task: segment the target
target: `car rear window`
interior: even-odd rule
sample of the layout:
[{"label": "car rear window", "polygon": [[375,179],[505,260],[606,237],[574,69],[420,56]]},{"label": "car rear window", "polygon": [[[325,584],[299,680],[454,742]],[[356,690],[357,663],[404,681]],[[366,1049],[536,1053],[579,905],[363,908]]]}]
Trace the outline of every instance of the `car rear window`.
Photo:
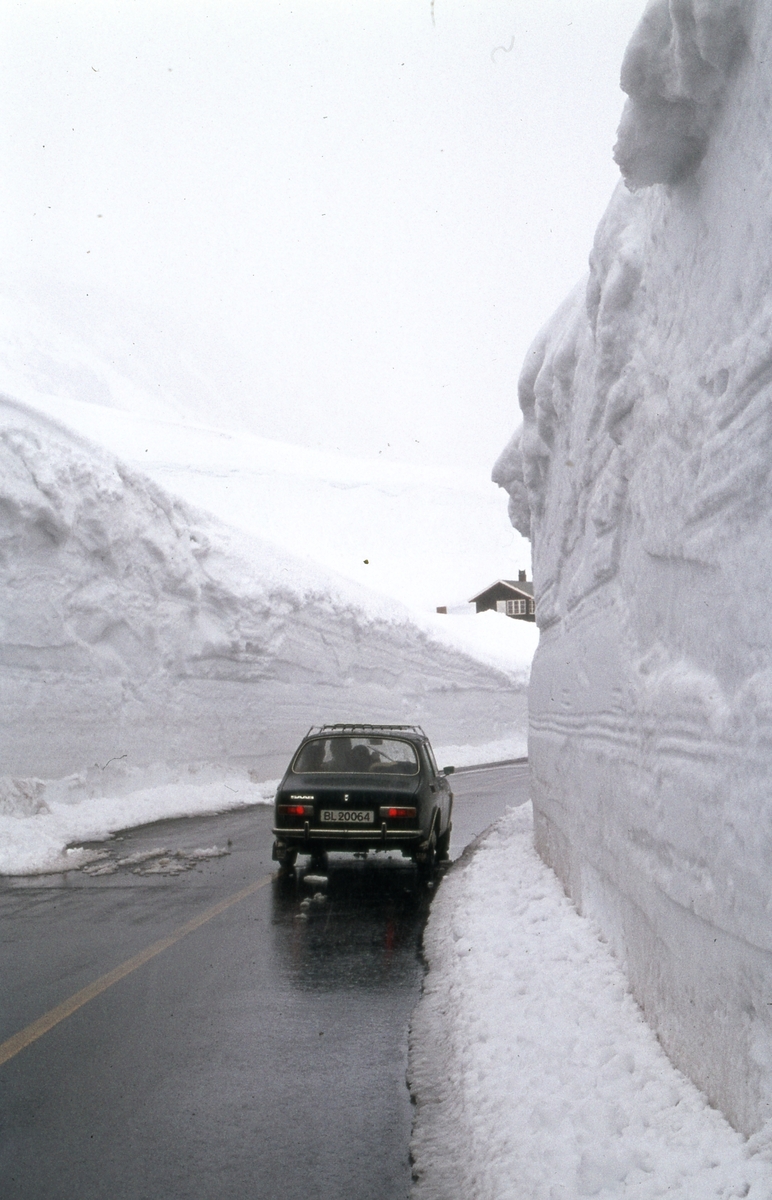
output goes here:
[{"label": "car rear window", "polygon": [[323,772],[332,772],[342,774],[417,774],[419,769],[416,751],[411,743],[394,738],[371,736],[337,736],[312,738],[302,746],[296,756],[292,767],[293,773],[304,774]]}]

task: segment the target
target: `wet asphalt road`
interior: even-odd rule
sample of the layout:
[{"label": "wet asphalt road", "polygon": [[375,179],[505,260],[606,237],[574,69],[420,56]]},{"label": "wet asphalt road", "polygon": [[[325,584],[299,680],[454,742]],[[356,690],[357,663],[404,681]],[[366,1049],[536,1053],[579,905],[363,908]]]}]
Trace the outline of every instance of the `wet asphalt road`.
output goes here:
[{"label": "wet asphalt road", "polygon": [[[0,882],[0,1043],[113,969],[251,884],[260,886],[167,946],[0,1065],[0,1194],[4,1200],[171,1200],[399,1200],[409,1192],[408,1140],[412,1113],[405,1082],[408,1023],[422,984],[420,942],[433,890],[421,886],[410,863],[378,855],[361,861],[334,856],[326,882],[276,876],[271,856],[271,810],[266,807],[216,817],[157,823],[104,843],[103,874],[73,873]],[[509,805],[527,800],[527,765],[462,772],[454,776],[453,858]],[[194,852],[216,847],[228,852],[219,857],[197,858]]]}]

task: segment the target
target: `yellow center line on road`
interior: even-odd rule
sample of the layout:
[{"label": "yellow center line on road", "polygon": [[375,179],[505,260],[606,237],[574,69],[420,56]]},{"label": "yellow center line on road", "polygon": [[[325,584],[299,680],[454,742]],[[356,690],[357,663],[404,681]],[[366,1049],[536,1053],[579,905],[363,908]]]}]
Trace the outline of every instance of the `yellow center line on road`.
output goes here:
[{"label": "yellow center line on road", "polygon": [[272,881],[273,876],[269,875],[249,885],[204,911],[164,938],[160,939],[82,989],[0,1044],[0,1066],[6,1062],[84,1005],[133,972],[150,960],[230,907],[251,895]]}]

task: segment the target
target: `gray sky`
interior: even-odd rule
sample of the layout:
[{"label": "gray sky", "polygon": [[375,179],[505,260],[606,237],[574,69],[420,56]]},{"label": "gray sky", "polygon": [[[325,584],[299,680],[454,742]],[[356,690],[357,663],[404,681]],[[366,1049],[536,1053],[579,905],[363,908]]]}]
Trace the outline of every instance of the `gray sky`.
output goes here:
[{"label": "gray sky", "polygon": [[610,153],[623,101],[617,82],[624,47],[642,11],[642,0],[474,0],[381,0],[273,0],[44,2],[0,0],[3,87],[0,257],[6,293],[25,282],[67,321],[83,299],[95,332],[106,309],[125,315],[125,337],[152,358],[152,327],[174,328],[173,347],[222,383],[221,423],[242,422],[265,436],[364,453],[464,464],[486,471],[516,423],[516,380],[528,342],[584,271],[595,227],[619,176]]}]

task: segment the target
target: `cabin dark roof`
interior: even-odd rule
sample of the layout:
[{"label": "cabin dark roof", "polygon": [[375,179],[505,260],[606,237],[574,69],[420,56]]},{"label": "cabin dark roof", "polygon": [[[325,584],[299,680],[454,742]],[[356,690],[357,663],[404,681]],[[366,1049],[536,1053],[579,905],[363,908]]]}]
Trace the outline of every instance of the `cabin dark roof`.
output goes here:
[{"label": "cabin dark roof", "polygon": [[470,599],[469,603],[475,602],[485,596],[494,589],[504,585],[518,595],[526,597],[533,598],[533,581],[507,580],[497,580],[475,596]]}]

